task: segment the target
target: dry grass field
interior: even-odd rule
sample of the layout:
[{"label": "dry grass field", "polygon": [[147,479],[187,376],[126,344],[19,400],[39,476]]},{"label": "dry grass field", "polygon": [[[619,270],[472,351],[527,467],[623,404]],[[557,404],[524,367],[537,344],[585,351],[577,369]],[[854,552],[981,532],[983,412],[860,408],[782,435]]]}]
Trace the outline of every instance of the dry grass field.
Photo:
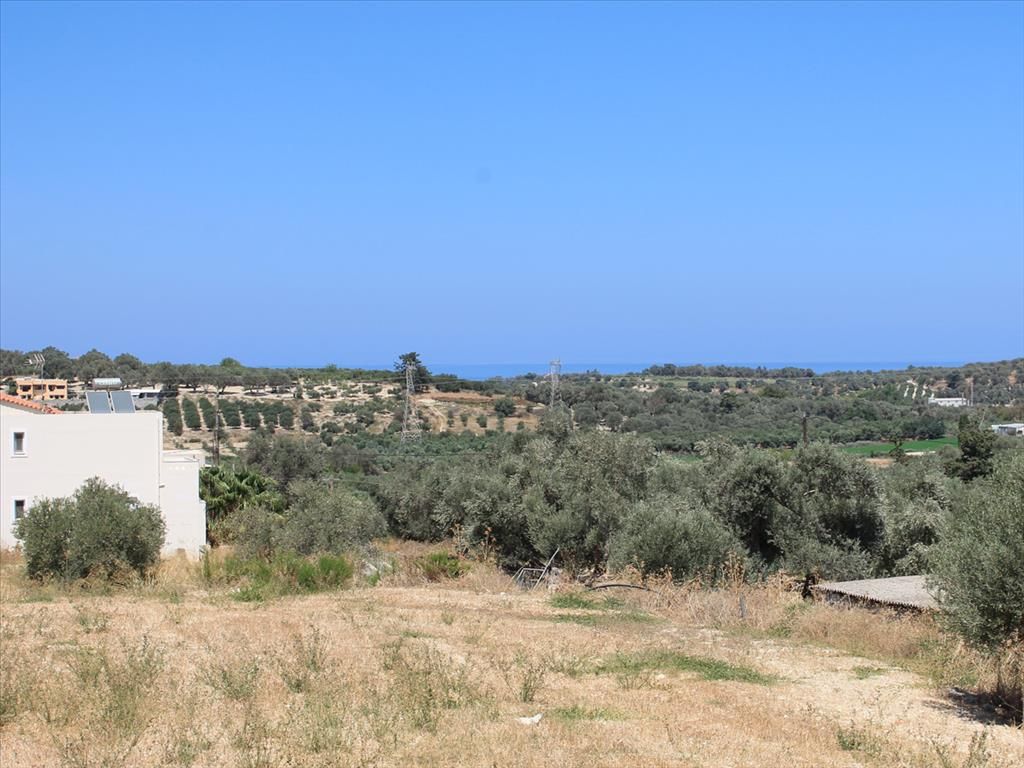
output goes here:
[{"label": "dry grass field", "polygon": [[1024,765],[1024,733],[1016,726],[984,722],[984,716],[957,708],[943,692],[954,681],[985,674],[968,652],[948,643],[928,618],[891,616],[806,603],[779,584],[711,590],[660,585],[655,593],[632,590],[524,592],[491,567],[477,562],[459,579],[430,583],[407,564],[417,549],[392,546],[398,569],[375,586],[363,584],[337,592],[240,604],[227,588],[206,587],[198,565],[171,560],[151,583],[114,590],[65,590],[26,583],[18,559],[4,560],[0,585],[0,763],[4,766],[523,766],[894,766],[975,768]]}]

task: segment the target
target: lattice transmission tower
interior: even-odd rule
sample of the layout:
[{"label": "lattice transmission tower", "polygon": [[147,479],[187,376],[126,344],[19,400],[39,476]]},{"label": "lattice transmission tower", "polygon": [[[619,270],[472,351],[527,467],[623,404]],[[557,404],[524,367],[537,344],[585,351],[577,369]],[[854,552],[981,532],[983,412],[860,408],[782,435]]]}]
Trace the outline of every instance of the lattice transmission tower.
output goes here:
[{"label": "lattice transmission tower", "polygon": [[415,381],[414,377],[415,371],[414,366],[407,364],[405,370],[406,383],[405,402],[401,436],[401,440],[405,441],[417,439],[421,437],[421,432],[419,420],[416,414],[413,396]]},{"label": "lattice transmission tower", "polygon": [[550,401],[549,406],[552,410],[559,399],[559,390],[561,363],[560,358],[549,362],[549,375],[551,388],[550,393]]}]

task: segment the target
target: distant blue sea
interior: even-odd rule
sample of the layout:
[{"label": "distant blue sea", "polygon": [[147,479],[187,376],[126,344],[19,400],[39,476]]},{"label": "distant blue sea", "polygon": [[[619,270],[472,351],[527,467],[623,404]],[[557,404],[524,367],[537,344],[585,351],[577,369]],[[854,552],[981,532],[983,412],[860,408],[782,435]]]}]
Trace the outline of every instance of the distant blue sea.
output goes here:
[{"label": "distant blue sea", "polygon": [[[853,372],[903,370],[909,366],[924,367],[958,367],[965,365],[967,361],[848,361],[826,362],[794,362],[790,361],[738,362],[729,361],[698,363],[707,366],[720,365],[775,369],[789,367],[809,369],[819,374],[838,371]],[[432,373],[453,375],[466,380],[484,380],[492,378],[511,378],[529,374],[546,375],[549,370],[548,362],[504,363],[437,363],[427,360],[426,364]],[[594,371],[607,375],[638,373],[653,365],[659,365],[671,362],[681,366],[699,364],[691,361],[673,361],[669,360],[627,363],[575,362],[562,360],[561,374],[584,373]],[[376,370],[393,370],[393,364],[387,363],[363,364],[346,362],[338,366]],[[323,363],[312,363],[298,366],[294,364],[268,367],[296,367],[319,368]]]},{"label": "distant blue sea", "polygon": [[[819,374],[837,371],[866,371],[901,370],[910,365],[921,367],[935,366],[946,367],[961,366],[963,362],[909,362],[891,361],[811,362],[790,362],[769,361],[765,362],[745,362],[703,363],[708,366],[718,364],[756,368],[760,366],[767,368],[793,367],[810,369]],[[542,363],[447,364],[430,364],[429,368],[436,373],[449,373],[468,380],[484,380],[496,377],[513,377],[533,373],[540,375],[547,374],[550,365]],[[656,363],[578,363],[562,361],[561,373],[582,373],[596,370],[603,374],[622,374],[642,371]],[[679,362],[678,366],[691,364]]]}]

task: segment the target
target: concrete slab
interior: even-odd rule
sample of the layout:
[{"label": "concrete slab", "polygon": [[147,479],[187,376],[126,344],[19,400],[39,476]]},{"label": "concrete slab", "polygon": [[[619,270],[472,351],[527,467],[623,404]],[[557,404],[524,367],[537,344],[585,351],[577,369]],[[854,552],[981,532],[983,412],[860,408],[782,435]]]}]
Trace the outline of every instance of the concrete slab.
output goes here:
[{"label": "concrete slab", "polygon": [[811,587],[816,593],[828,599],[845,598],[856,601],[926,610],[935,610],[939,607],[938,602],[928,587],[925,576],[921,575],[836,582],[826,582]]}]

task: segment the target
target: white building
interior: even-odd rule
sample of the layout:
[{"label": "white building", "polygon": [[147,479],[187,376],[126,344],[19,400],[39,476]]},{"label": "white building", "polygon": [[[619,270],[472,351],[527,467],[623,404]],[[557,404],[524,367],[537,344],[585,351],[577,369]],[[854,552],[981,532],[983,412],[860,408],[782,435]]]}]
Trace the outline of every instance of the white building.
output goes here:
[{"label": "white building", "polygon": [[1009,423],[1005,424],[997,424],[991,425],[991,428],[995,433],[1010,436],[1024,436],[1024,423]]},{"label": "white building", "polygon": [[159,405],[163,391],[163,386],[152,386],[148,387],[134,388],[127,390],[130,392],[136,407],[142,409],[149,405]]},{"label": "white building", "polygon": [[61,412],[49,406],[0,393],[0,549],[14,548],[18,543],[13,534],[14,519],[30,511],[34,499],[71,496],[88,478],[95,477],[119,486],[142,502],[160,507],[166,526],[164,555],[182,551],[197,556],[206,541],[205,503],[199,498],[199,472],[205,461],[202,451],[163,451],[163,415],[157,411],[118,413]]},{"label": "white building", "polygon": [[971,404],[967,398],[959,397],[945,397],[941,398],[932,396],[928,400],[928,405],[936,405],[942,407],[965,407]]}]

